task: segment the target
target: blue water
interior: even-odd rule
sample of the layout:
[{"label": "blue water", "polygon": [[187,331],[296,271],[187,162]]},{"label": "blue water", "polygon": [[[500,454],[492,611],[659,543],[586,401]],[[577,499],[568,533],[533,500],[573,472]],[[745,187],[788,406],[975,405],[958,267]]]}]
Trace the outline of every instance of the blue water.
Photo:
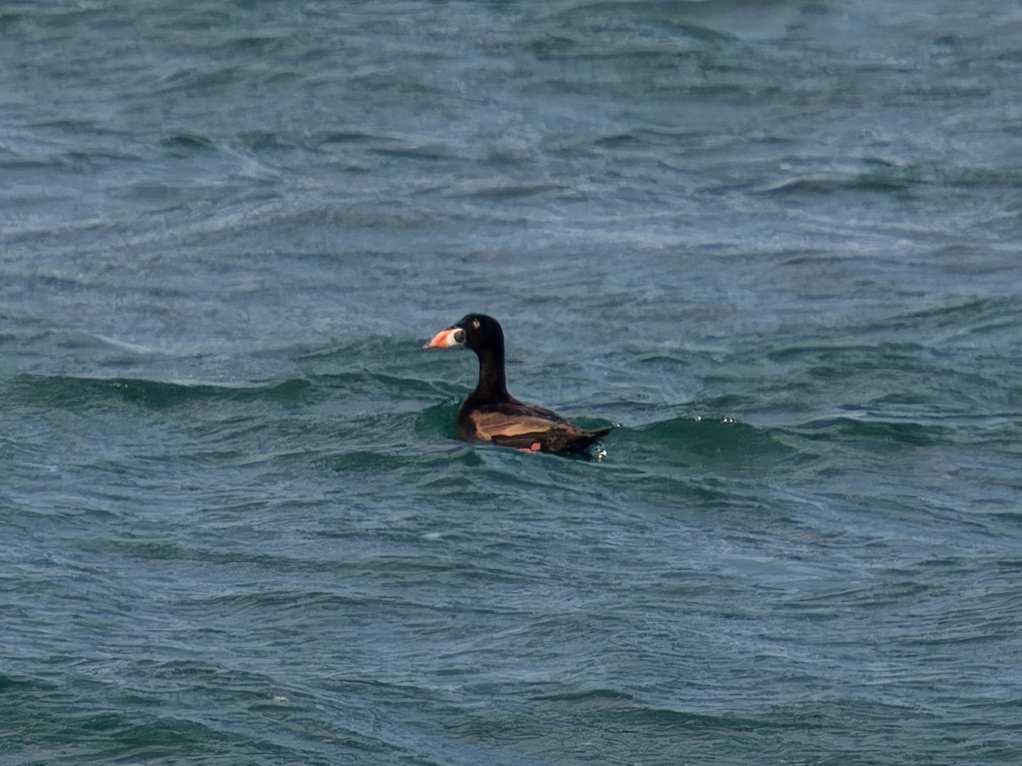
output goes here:
[{"label": "blue water", "polygon": [[[0,764],[406,764],[528,766],[596,764],[1013,764],[1022,762],[1022,335],[1022,11],[1016,3],[834,2],[150,3],[35,2],[0,10],[0,729]],[[510,391],[590,425],[617,424],[592,460],[526,454],[454,441],[454,416],[477,371],[471,354],[421,350],[425,339],[471,310],[494,314],[506,328]]]}]

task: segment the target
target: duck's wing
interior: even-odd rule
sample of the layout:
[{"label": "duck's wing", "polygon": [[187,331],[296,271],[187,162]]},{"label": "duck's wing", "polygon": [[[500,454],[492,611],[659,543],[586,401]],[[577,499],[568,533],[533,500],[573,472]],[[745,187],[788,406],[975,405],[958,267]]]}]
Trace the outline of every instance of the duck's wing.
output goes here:
[{"label": "duck's wing", "polygon": [[582,430],[572,426],[568,428],[560,427],[541,432],[537,432],[508,436],[496,436],[492,438],[493,443],[526,451],[538,451],[558,453],[566,453],[581,452],[611,430],[607,428],[591,430]]},{"label": "duck's wing", "polygon": [[497,404],[482,406],[469,410],[460,418],[463,429],[469,437],[485,440],[494,440],[500,437],[515,437],[527,434],[542,433],[558,427],[572,427],[570,422],[549,410],[515,402],[504,402]]},{"label": "duck's wing", "polygon": [[573,452],[582,450],[608,432],[609,428],[586,430],[580,428],[570,421],[547,409],[512,401],[478,407],[466,412],[461,425],[466,437],[490,441],[496,444],[529,451],[564,452]]}]

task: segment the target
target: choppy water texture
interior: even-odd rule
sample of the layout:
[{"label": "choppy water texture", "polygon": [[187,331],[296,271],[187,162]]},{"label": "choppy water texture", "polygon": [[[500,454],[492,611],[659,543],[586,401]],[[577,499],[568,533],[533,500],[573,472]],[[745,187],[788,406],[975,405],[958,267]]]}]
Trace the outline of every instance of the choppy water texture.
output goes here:
[{"label": "choppy water texture", "polygon": [[[21,3],[0,10],[0,398],[0,764],[586,764],[1012,764],[1022,762],[1022,503],[1020,497],[1022,10],[1013,2],[289,2]],[[471,310],[492,313],[506,325],[511,392],[591,424],[618,423],[599,461],[464,445],[452,439],[454,412],[476,375],[471,354],[420,350],[427,337]]]}]

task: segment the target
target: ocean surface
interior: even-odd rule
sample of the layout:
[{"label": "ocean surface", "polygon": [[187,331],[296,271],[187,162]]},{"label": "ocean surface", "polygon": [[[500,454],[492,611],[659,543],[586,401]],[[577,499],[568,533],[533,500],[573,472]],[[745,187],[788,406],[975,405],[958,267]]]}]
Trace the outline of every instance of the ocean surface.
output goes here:
[{"label": "ocean surface", "polygon": [[[0,738],[0,764],[496,766],[1022,764],[1022,6],[1015,2],[832,0],[616,2],[41,1],[0,7]],[[458,402],[475,386],[476,360],[468,351],[422,351],[424,341],[471,310],[492,314],[505,325],[510,392],[593,426],[615,424],[596,454],[572,458],[464,444],[452,438]]]}]

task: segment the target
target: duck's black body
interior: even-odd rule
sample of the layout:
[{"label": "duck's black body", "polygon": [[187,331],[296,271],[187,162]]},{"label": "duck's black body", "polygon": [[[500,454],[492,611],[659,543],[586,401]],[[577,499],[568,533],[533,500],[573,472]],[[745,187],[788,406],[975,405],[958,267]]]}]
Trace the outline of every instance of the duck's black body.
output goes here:
[{"label": "duck's black body", "polygon": [[608,428],[585,430],[548,409],[525,404],[513,398],[507,391],[504,358],[504,339],[501,325],[491,317],[479,314],[470,314],[435,336],[423,348],[435,348],[463,346],[474,351],[479,359],[479,380],[476,388],[460,407],[457,415],[456,434],[461,439],[486,441],[527,451],[576,452],[583,450],[612,429]]}]

